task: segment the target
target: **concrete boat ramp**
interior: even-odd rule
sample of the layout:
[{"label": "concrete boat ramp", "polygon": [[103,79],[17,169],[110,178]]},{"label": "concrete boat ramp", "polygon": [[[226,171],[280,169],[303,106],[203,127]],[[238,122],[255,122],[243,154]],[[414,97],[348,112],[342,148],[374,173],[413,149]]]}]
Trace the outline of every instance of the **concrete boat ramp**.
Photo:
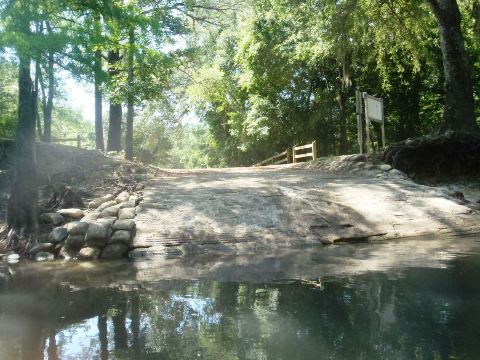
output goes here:
[{"label": "concrete boat ramp", "polygon": [[439,189],[416,184],[409,179],[394,172],[366,177],[365,172],[345,173],[296,165],[292,166],[272,166],[257,168],[238,168],[195,170],[168,170],[165,175],[148,182],[144,192],[144,199],[137,208],[137,235],[134,242],[133,256],[178,256],[211,252],[227,254],[245,254],[291,247],[321,246],[343,242],[368,241],[421,236],[471,234],[480,232],[480,216],[477,211],[462,205]]}]

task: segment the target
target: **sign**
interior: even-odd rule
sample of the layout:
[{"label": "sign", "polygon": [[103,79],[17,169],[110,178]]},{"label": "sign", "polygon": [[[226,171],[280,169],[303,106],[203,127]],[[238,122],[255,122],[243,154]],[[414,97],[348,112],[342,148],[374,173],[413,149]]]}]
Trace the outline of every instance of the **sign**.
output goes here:
[{"label": "sign", "polygon": [[383,100],[379,98],[377,98],[367,94],[365,94],[365,104],[366,114],[369,119],[373,121],[375,121],[381,123],[383,122]]},{"label": "sign", "polygon": [[[367,93],[356,90],[356,109],[358,133],[358,141],[360,149],[360,153],[363,153],[363,138],[362,119],[362,115],[365,115],[365,126],[366,142],[367,152],[371,152],[371,148],[372,144],[370,134],[370,125],[371,121],[377,122],[381,124],[382,140],[382,146],[385,147],[385,125],[384,116],[383,99],[368,95]],[[363,104],[361,103],[363,98]]]}]

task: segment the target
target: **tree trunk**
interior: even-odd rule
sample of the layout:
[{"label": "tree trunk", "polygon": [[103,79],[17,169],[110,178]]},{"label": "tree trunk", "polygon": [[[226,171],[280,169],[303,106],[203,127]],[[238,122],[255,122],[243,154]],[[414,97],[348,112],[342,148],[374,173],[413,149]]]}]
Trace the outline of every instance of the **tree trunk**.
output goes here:
[{"label": "tree trunk", "polygon": [[42,97],[42,106],[43,116],[44,122],[43,141],[49,143],[51,142],[51,128],[53,107],[54,87],[55,87],[54,80],[54,71],[53,52],[49,50],[49,54],[47,68],[48,94],[47,91],[46,86],[41,72],[39,72],[39,79],[41,87]]},{"label": "tree trunk", "polygon": [[[102,112],[103,98],[103,93],[101,88],[102,82],[102,54],[100,50],[96,50],[95,53],[94,74],[95,102],[95,129],[96,149],[103,151],[105,150],[103,127],[103,116]],[[94,19],[95,23],[95,30],[96,36],[101,36],[100,19],[100,15],[95,15]]]},{"label": "tree trunk", "polygon": [[439,26],[445,78],[445,107],[442,122],[440,126],[440,132],[444,132],[448,130],[463,132],[475,132],[479,130],[476,120],[474,110],[474,106],[473,89],[471,77],[471,71],[464,44],[464,40],[460,25],[461,21],[461,15],[456,0],[427,0],[435,16]]},{"label": "tree trunk", "polygon": [[133,132],[134,110],[134,96],[133,92],[134,72],[134,29],[132,26],[129,32],[128,74],[128,87],[127,110],[126,137],[126,145],[125,158],[128,160],[133,160]]},{"label": "tree trunk", "polygon": [[339,145],[339,155],[343,155],[348,153],[347,127],[347,111],[346,107],[347,97],[346,89],[341,88],[338,96],[339,112],[339,124],[340,128]]},{"label": "tree trunk", "polygon": [[[37,204],[38,196],[35,172],[35,162],[36,158],[35,145],[35,129],[34,100],[32,84],[32,80],[30,74],[30,57],[21,53],[19,55],[19,92],[18,123],[16,137],[16,148],[13,186],[8,202],[8,211],[7,220],[9,227],[15,230],[19,230],[28,234],[36,230],[37,226]],[[28,22],[23,25],[26,33],[29,31]]]},{"label": "tree trunk", "polygon": [[96,149],[103,151],[105,150],[104,144],[103,127],[102,108],[103,94],[101,88],[102,79],[101,81],[102,62],[101,55],[100,51],[96,51],[95,56],[95,72],[94,76],[95,78],[94,82],[95,92],[95,127],[96,145]]},{"label": "tree trunk", "polygon": [[42,125],[38,108],[39,88],[39,78],[41,69],[40,68],[40,64],[38,58],[35,63],[36,63],[35,68],[35,72],[34,93],[34,109],[35,121],[37,128],[37,133],[38,139],[42,139],[43,137]]},{"label": "tree trunk", "polygon": [[[110,103],[109,124],[108,138],[107,147],[107,151],[117,151],[117,152],[121,150],[121,131],[122,109],[121,103],[117,99],[112,99]],[[119,71],[117,68],[119,62],[121,58],[118,50],[111,50],[108,54],[109,69],[109,73],[112,79],[117,75],[118,75]]]}]

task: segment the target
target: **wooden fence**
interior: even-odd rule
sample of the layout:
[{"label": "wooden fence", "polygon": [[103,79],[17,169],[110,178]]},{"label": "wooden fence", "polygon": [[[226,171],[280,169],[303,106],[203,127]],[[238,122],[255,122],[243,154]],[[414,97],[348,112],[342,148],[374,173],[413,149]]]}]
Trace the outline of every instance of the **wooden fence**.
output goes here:
[{"label": "wooden fence", "polygon": [[78,134],[76,138],[52,138],[52,142],[55,143],[72,142],[76,142],[78,148],[81,148],[81,136],[79,135]]},{"label": "wooden fence", "polygon": [[[314,141],[310,144],[299,146],[294,146],[293,149],[292,155],[293,163],[296,163],[298,159],[302,159],[311,157],[314,161],[317,157],[316,141]],[[310,152],[303,153],[305,152],[302,151],[307,151],[310,150]]]},{"label": "wooden fence", "polygon": [[[305,159],[311,157],[313,161],[317,158],[316,141],[314,141],[310,144],[299,146],[294,146],[291,151],[288,149],[267,159],[253,165],[255,167],[270,165],[275,165],[291,163],[291,162],[296,163],[298,159]],[[309,152],[303,152],[309,150]]]}]

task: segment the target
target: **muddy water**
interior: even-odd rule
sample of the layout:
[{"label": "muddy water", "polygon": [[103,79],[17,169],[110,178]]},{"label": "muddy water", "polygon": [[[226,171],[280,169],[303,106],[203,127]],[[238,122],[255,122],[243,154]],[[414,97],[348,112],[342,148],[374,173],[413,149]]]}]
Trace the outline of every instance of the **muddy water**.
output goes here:
[{"label": "muddy water", "polygon": [[480,349],[480,238],[454,238],[439,240],[418,239],[380,244],[343,245],[319,249],[303,249],[245,257],[218,257],[187,259],[151,259],[133,262],[114,262],[95,264],[79,263],[75,265],[62,263],[3,265],[0,287],[0,359],[319,359],[478,359]]}]

